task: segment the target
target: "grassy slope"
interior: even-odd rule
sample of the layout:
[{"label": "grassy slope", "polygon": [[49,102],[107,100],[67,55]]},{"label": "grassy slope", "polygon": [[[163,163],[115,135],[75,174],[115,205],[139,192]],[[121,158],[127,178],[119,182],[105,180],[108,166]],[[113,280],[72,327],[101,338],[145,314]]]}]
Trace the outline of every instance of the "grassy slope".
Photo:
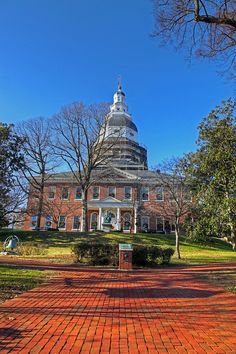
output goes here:
[{"label": "grassy slope", "polygon": [[[45,258],[63,258],[70,261],[71,249],[75,243],[83,241],[93,241],[120,243],[128,243],[146,245],[158,245],[162,247],[175,247],[175,235],[143,234],[138,234],[134,235],[117,233],[94,233],[84,234],[80,233],[44,232],[28,231],[30,232],[15,231],[14,233],[19,236],[20,239],[23,244],[28,244],[43,245],[48,248],[48,254],[40,257]],[[218,262],[227,262],[231,261],[236,262],[236,252],[232,252],[232,247],[224,241],[219,239],[210,239],[207,244],[201,245],[192,241],[185,237],[181,237],[181,251],[182,261],[176,260],[174,255],[172,263],[179,264],[194,264]],[[3,241],[13,231],[7,230],[2,230],[0,233],[0,241]]]}]

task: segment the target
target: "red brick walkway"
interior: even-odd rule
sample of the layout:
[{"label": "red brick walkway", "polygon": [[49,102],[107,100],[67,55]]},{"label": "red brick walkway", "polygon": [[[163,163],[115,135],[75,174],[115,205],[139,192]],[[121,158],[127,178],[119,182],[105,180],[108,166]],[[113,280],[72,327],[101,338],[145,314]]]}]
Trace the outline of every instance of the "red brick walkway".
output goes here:
[{"label": "red brick walkway", "polygon": [[89,268],[77,270],[68,268],[57,267],[63,269],[58,277],[53,279],[47,284],[32,290],[4,303],[0,307],[0,353],[90,353],[144,354],[161,353],[236,353],[236,296],[199,280],[193,275],[198,271],[204,271],[204,267],[188,268],[171,268],[152,271],[137,271],[126,273],[115,271],[94,270]]}]

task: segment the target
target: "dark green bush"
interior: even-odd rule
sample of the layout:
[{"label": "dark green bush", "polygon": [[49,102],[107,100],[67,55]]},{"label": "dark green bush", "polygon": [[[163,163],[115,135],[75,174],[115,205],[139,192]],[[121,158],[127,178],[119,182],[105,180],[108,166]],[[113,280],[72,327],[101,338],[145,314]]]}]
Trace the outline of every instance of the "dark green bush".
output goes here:
[{"label": "dark green bush", "polygon": [[118,263],[118,247],[117,245],[109,244],[97,243],[89,242],[91,243],[83,242],[74,246],[72,250],[75,256],[75,261],[79,263],[83,263],[91,265],[111,265],[116,266]]},{"label": "dark green bush", "polygon": [[174,253],[174,251],[172,248],[162,249],[161,247],[151,246],[153,247],[134,246],[133,253],[133,264],[137,266],[154,266],[160,264],[169,264],[171,259],[171,257]]},{"label": "dark green bush", "polygon": [[[117,266],[118,264],[119,253],[118,252],[118,245],[111,244],[107,244],[91,242],[83,242],[74,246],[72,250],[75,257],[75,262],[83,264],[92,265],[108,265]],[[134,246],[133,251],[133,265],[138,266],[155,266],[159,264],[169,264],[171,257],[174,253],[174,250],[171,248],[163,249],[159,247],[154,247]]]},{"label": "dark green bush", "polygon": [[148,263],[148,248],[143,246],[134,246],[133,251],[132,259],[133,261],[133,265],[142,266],[146,266]]}]

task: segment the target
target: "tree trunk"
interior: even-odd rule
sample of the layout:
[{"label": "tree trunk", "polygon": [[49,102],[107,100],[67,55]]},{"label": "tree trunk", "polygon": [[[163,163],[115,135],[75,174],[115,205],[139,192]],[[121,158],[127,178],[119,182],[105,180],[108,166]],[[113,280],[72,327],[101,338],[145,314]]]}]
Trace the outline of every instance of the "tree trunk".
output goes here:
[{"label": "tree trunk", "polygon": [[40,230],[41,225],[41,221],[43,208],[43,202],[44,186],[44,181],[42,181],[42,185],[40,187],[39,197],[38,204],[37,221],[37,230]]},{"label": "tree trunk", "polygon": [[176,244],[176,257],[177,259],[181,259],[180,253],[179,238],[180,234],[179,229],[179,225],[177,221],[175,224],[175,228]]},{"label": "tree trunk", "polygon": [[88,232],[88,208],[87,204],[88,200],[88,190],[85,190],[83,193],[82,210],[82,231],[84,232]]}]

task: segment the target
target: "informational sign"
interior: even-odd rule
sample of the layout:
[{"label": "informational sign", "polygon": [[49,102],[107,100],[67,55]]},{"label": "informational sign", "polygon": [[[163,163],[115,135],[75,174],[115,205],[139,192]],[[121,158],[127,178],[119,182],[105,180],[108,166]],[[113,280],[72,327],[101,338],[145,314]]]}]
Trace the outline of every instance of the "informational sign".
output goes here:
[{"label": "informational sign", "polygon": [[119,251],[133,251],[133,246],[130,244],[119,244]]}]

